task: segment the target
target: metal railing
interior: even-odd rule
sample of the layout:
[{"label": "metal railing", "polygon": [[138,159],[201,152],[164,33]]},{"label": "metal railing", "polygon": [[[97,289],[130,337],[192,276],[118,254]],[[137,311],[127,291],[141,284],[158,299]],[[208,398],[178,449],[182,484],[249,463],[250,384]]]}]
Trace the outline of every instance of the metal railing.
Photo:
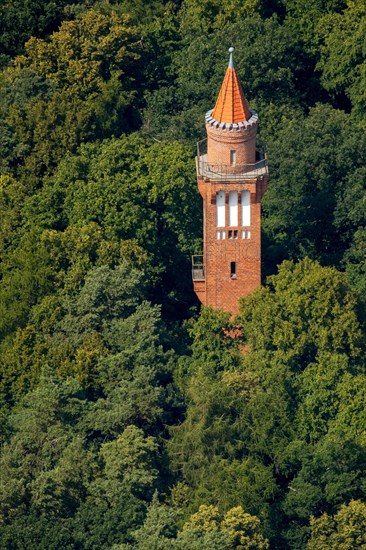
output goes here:
[{"label": "metal railing", "polygon": [[199,158],[207,154],[207,138],[205,138],[197,142],[197,158]]},{"label": "metal railing", "polygon": [[204,262],[203,255],[196,255],[192,256],[192,277],[193,281],[205,281],[205,266]]},{"label": "metal railing", "polygon": [[247,180],[268,175],[268,165],[266,155],[259,152],[256,153],[256,162],[251,164],[237,165],[216,164],[207,162],[207,139],[197,142],[197,171],[199,175],[212,180],[219,181],[224,181]]}]

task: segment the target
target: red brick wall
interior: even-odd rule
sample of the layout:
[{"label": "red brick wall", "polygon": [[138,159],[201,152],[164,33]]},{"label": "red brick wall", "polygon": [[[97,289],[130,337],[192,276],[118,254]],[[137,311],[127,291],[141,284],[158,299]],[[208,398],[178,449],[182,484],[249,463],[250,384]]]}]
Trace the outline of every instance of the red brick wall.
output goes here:
[{"label": "red brick wall", "polygon": [[[247,181],[225,183],[204,181],[202,177],[198,179],[199,190],[203,198],[204,218],[204,257],[206,278],[205,283],[195,284],[195,290],[199,298],[204,305],[210,305],[216,309],[222,309],[234,314],[238,313],[238,301],[240,297],[249,294],[260,285],[261,279],[261,207],[260,202],[267,185],[267,180],[264,178]],[[244,190],[249,190],[251,199],[251,227],[241,227],[241,207],[239,203],[239,224],[237,228],[227,226],[222,228],[216,228],[216,192],[225,191],[226,195],[226,223],[228,223],[228,195],[230,191],[236,191],[240,194]],[[231,262],[236,262],[236,278],[232,278],[230,274]],[[241,230],[250,230],[250,239],[241,239]],[[238,239],[228,239],[228,232],[238,230]],[[226,231],[226,240],[216,238],[216,231]]]},{"label": "red brick wall", "polygon": [[207,146],[208,152],[207,162],[213,164],[226,165],[230,166],[230,150],[236,150],[236,164],[241,165],[255,163],[256,155],[256,136],[257,126],[255,122],[254,124],[240,130],[234,130],[230,132],[229,130],[216,129],[216,127],[206,124],[208,140]]}]

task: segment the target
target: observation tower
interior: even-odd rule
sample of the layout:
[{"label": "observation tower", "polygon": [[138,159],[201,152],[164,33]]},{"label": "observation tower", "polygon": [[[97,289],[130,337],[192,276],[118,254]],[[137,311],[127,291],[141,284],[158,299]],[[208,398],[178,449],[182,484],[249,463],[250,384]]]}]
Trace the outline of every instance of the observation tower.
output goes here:
[{"label": "observation tower", "polygon": [[239,298],[252,292],[261,282],[261,200],[267,188],[268,178],[268,168],[266,158],[256,150],[256,136],[258,124],[258,114],[249,107],[233,62],[233,48],[230,48],[229,64],[214,108],[207,113],[205,118],[207,138],[197,144],[196,164],[198,188],[203,200],[203,254],[192,257],[192,273],[195,292],[203,305],[207,305],[237,314]]}]

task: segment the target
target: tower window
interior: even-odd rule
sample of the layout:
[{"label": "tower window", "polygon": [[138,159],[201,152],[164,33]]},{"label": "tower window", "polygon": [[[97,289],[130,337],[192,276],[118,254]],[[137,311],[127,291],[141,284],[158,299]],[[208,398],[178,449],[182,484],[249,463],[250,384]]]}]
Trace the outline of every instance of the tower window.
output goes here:
[{"label": "tower window", "polygon": [[231,279],[236,279],[236,262],[231,262],[230,265],[230,275]]},{"label": "tower window", "polygon": [[235,165],[236,163],[236,150],[230,150],[230,165]]},{"label": "tower window", "polygon": [[236,191],[232,191],[230,192],[229,193],[229,225],[234,227],[238,226],[238,192]]},{"label": "tower window", "polygon": [[225,192],[221,191],[216,194],[216,217],[217,227],[225,227],[225,217],[226,219],[225,212]]},{"label": "tower window", "polygon": [[242,215],[241,225],[244,226],[250,226],[250,191],[246,190],[247,191],[243,191],[241,195]]},{"label": "tower window", "polygon": [[225,227],[225,192],[223,191],[219,191],[216,195],[216,223],[217,227]]}]

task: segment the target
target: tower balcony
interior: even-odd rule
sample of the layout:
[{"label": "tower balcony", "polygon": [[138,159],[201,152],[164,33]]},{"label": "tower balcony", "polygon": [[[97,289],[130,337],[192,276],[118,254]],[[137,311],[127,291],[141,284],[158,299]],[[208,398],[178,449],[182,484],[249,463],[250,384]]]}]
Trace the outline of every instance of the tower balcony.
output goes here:
[{"label": "tower balcony", "polygon": [[192,278],[194,282],[205,281],[205,270],[204,259],[203,255],[196,255],[192,256]]},{"label": "tower balcony", "polygon": [[256,162],[252,164],[233,164],[229,165],[223,164],[214,164],[208,162],[207,147],[207,139],[197,142],[197,152],[196,163],[197,175],[202,177],[211,181],[230,182],[236,181],[251,180],[261,177],[268,176],[268,166],[266,154],[256,151]]}]

